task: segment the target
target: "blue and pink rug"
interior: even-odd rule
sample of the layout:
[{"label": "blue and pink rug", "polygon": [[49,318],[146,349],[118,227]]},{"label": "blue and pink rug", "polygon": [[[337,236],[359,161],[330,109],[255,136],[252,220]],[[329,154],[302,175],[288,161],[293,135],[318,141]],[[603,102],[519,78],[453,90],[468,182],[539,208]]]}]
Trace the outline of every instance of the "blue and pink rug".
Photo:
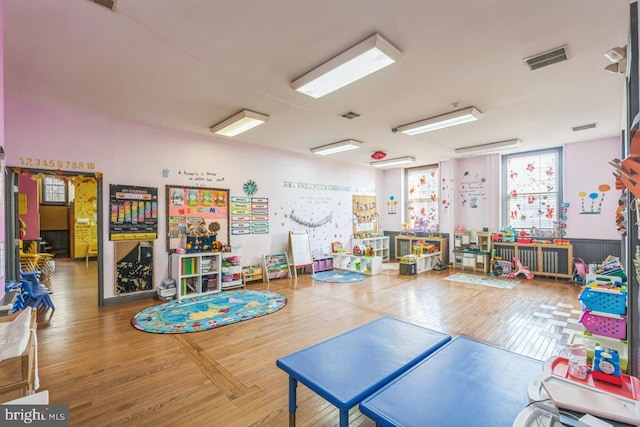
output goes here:
[{"label": "blue and pink rug", "polygon": [[324,271],[313,274],[311,277],[314,280],[326,282],[346,283],[351,282],[358,282],[363,280],[367,277],[365,275],[360,273],[348,271],[334,270],[329,271]]},{"label": "blue and pink rug", "polygon": [[145,332],[158,333],[185,333],[203,331],[254,318],[272,313],[286,306],[287,300],[283,295],[267,291],[251,290],[236,290],[179,299],[145,309],[136,315],[131,322],[134,327]]}]

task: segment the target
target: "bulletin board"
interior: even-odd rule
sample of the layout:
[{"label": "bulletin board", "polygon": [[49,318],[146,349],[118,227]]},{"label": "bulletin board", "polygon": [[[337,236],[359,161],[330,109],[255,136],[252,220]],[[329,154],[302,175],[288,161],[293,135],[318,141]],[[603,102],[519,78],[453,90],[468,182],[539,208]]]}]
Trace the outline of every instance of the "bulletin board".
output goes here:
[{"label": "bulletin board", "polygon": [[229,245],[230,228],[229,223],[229,189],[198,187],[172,186],[167,185],[167,231],[168,235],[167,242],[167,252],[174,252],[178,248],[185,248],[190,226],[197,227],[204,221],[208,230],[216,230],[216,241]]},{"label": "bulletin board", "polygon": [[114,243],[115,247],[115,294],[119,295],[148,290],[153,290],[153,240],[148,241],[117,241]]},{"label": "bulletin board", "polygon": [[158,189],[155,187],[143,187],[124,185],[110,184],[110,201],[109,234],[110,240],[145,240],[157,238],[158,220]]},{"label": "bulletin board", "polygon": [[376,202],[376,196],[356,195],[352,195],[353,221],[353,235],[357,238],[364,238],[377,235],[379,226],[378,221],[378,216]]}]

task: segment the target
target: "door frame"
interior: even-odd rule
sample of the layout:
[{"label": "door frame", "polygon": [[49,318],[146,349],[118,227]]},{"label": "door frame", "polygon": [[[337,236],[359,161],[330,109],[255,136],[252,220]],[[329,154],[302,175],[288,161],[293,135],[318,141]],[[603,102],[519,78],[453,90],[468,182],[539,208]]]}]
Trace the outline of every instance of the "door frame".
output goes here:
[{"label": "door frame", "polygon": [[5,198],[6,202],[5,211],[5,242],[7,257],[5,279],[14,280],[19,280],[19,258],[18,191],[18,175],[22,172],[27,172],[35,175],[42,174],[54,176],[83,176],[96,178],[97,209],[98,275],[98,307],[104,307],[104,276],[103,253],[103,189],[102,174],[94,173],[24,168],[17,168],[6,166],[6,177]]}]

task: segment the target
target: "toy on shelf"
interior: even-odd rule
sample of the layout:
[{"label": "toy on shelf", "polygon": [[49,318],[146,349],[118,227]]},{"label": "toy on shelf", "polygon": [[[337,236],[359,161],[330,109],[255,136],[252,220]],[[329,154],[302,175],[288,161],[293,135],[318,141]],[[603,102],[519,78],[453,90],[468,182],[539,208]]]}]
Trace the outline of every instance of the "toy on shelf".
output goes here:
[{"label": "toy on shelf", "polygon": [[352,253],[355,255],[365,255],[366,248],[361,244],[357,244],[353,246]]},{"label": "toy on shelf", "polygon": [[343,248],[341,242],[333,242],[332,245],[332,251],[333,253],[337,253],[346,252]]},{"label": "toy on shelf", "polygon": [[502,237],[503,235],[503,240],[501,241],[507,242],[511,242],[511,243],[515,242],[515,236],[516,234],[514,228],[511,226],[506,226],[501,229]]},{"label": "toy on shelf", "polygon": [[513,257],[514,262],[515,266],[515,271],[512,271],[509,275],[510,278],[514,278],[520,274],[524,274],[525,278],[528,280],[532,280],[534,276],[530,271],[529,267],[527,266],[523,266],[521,262],[518,257]]},{"label": "toy on shelf", "polygon": [[607,382],[621,386],[622,386],[622,377],[620,367],[620,356],[616,351],[604,348],[595,348],[592,375],[594,379]]},{"label": "toy on shelf", "polygon": [[370,247],[366,247],[365,252],[365,256],[375,256],[375,252],[373,248],[374,247],[368,246]]}]

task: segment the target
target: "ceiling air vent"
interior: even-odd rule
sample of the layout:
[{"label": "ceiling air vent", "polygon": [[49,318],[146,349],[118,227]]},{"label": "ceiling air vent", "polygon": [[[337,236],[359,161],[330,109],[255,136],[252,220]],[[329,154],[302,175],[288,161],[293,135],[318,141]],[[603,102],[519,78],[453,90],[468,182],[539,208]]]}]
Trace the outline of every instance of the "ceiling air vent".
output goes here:
[{"label": "ceiling air vent", "polygon": [[354,118],[360,117],[360,114],[350,111],[348,112],[347,112],[340,114],[340,117],[351,120],[352,119],[356,119]]},{"label": "ceiling air vent", "polygon": [[111,10],[111,11],[115,11],[118,0],[88,0],[94,3],[107,8]]},{"label": "ceiling air vent", "polygon": [[595,128],[598,125],[595,123],[592,123],[583,125],[580,126],[572,127],[572,129],[574,132],[584,130]]},{"label": "ceiling air vent", "polygon": [[531,71],[560,62],[564,61],[568,59],[568,57],[565,45],[533,56],[522,60],[527,63]]}]

